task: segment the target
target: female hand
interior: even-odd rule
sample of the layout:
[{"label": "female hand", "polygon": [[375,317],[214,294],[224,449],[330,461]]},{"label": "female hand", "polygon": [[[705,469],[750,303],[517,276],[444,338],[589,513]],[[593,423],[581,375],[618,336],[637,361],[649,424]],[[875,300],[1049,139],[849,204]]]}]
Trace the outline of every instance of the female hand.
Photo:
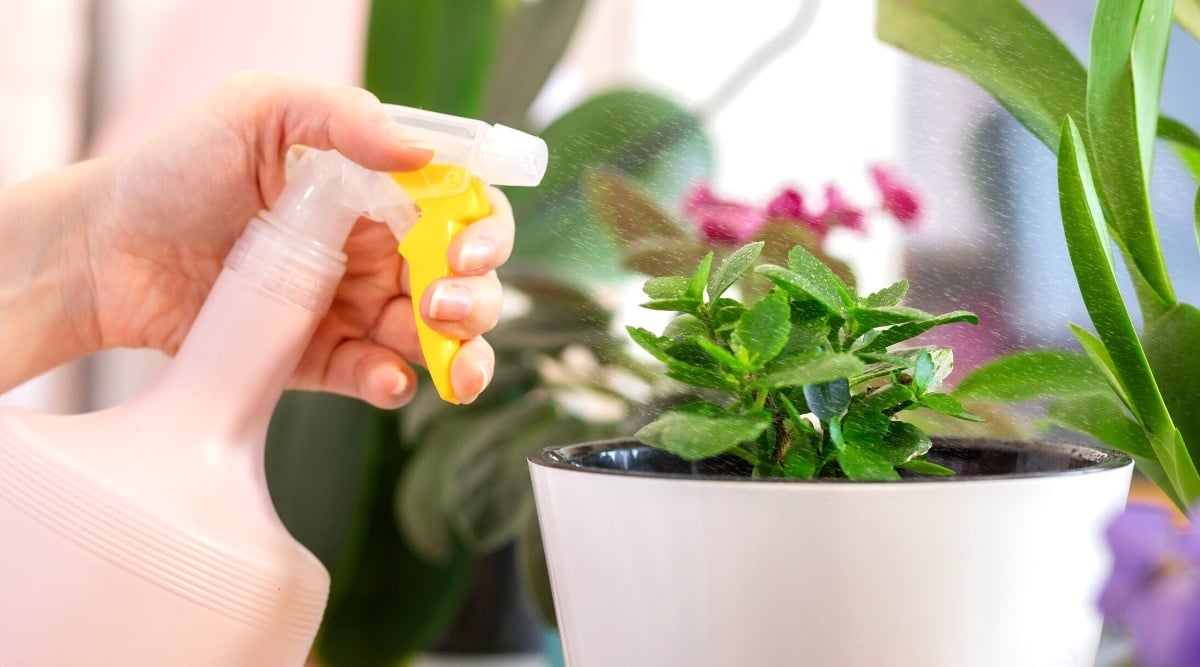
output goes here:
[{"label": "female hand", "polygon": [[[25,185],[87,201],[82,219],[60,223],[49,257],[68,266],[57,271],[66,277],[81,275],[84,290],[63,289],[63,306],[78,353],[113,347],[151,347],[174,353],[190,327],[235,240],[256,211],[270,207],[284,185],[286,153],[293,144],[338,151],[367,168],[384,171],[412,170],[429,161],[429,152],[404,145],[403,130],[387,117],[377,99],[366,91],[273,74],[249,73],[235,76],[131,152]],[[360,219],[346,244],[348,266],[330,311],[319,326],[293,378],[293,387],[353,395],[382,408],[398,407],[410,399],[417,383],[408,362],[421,362],[404,263],[386,226]],[[491,191],[494,214],[467,227],[450,246],[448,261],[456,276],[434,283],[421,306],[422,316],[441,333],[464,340],[451,371],[454,390],[463,402],[471,402],[489,382],[494,364],[493,350],[480,336],[497,324],[502,293],[495,270],[511,253],[513,234],[511,211],[501,193]],[[38,196],[36,190],[16,199],[27,204]],[[0,214],[7,199],[0,197]]]}]

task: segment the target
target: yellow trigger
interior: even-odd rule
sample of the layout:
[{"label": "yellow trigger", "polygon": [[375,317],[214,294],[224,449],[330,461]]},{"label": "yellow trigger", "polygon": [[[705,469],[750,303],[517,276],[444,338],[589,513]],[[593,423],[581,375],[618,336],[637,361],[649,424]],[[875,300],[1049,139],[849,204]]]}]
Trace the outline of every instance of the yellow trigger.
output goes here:
[{"label": "yellow trigger", "polygon": [[391,177],[401,186],[420,208],[420,218],[397,247],[409,266],[414,316],[427,369],[441,398],[452,403],[459,403],[450,382],[450,366],[461,345],[461,340],[446,337],[434,331],[420,315],[420,306],[424,293],[433,281],[452,275],[447,258],[448,248],[453,238],[469,224],[492,213],[485,185],[462,167],[444,164],[430,164],[416,171],[391,173]]}]

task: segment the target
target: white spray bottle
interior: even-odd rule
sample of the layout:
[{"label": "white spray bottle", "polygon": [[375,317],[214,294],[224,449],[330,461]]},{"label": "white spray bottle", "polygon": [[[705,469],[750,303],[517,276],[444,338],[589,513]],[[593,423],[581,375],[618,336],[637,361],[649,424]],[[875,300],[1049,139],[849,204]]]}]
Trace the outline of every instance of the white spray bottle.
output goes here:
[{"label": "white spray bottle", "polygon": [[[412,265],[414,304],[431,281],[446,274],[446,246],[462,226],[489,213],[482,184],[537,185],[546,167],[546,145],[539,139],[501,126],[402,107],[389,107],[389,113],[413,132],[414,141],[436,152],[430,164],[416,173],[387,175],[362,169],[335,152],[307,151],[290,171],[287,186],[273,207],[252,219],[233,250],[190,331],[164,376],[143,394],[114,408],[82,415],[48,415],[13,409],[0,411],[0,667],[100,665],[198,667],[296,667],[304,663],[323,615],[330,579],[322,564],[284,529],[270,500],[263,469],[264,442],[270,416],[320,319],[328,309],[346,265],[341,247],[360,213],[386,221],[401,241],[401,251]],[[422,345],[441,394],[449,401],[448,369],[457,345],[422,326]]]}]

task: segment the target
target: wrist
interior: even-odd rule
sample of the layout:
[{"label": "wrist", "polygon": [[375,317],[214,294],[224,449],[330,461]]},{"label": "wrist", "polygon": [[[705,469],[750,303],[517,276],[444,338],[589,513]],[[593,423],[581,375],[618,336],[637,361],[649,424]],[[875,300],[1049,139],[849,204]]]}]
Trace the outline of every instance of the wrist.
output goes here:
[{"label": "wrist", "polygon": [[113,159],[105,158],[72,165],[0,191],[0,252],[0,351],[0,392],[59,365],[95,352],[101,347],[90,261],[89,226],[104,225],[103,217],[109,213],[107,183]]}]

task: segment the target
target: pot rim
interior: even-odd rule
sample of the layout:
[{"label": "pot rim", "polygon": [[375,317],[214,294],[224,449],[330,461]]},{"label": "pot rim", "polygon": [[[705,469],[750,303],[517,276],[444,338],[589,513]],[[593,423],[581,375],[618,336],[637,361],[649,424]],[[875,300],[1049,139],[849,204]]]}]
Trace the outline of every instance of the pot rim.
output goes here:
[{"label": "pot rim", "polygon": [[573,472],[606,475],[620,477],[665,480],[817,485],[838,484],[857,486],[876,484],[891,485],[937,484],[997,481],[1085,475],[1121,469],[1133,465],[1132,457],[1121,451],[1099,445],[1056,442],[1036,439],[1023,440],[969,436],[933,436],[933,447],[973,448],[983,444],[995,448],[1014,450],[1052,450],[1091,461],[1091,465],[1061,470],[1017,472],[988,475],[959,475],[940,477],[903,478],[899,480],[853,480],[838,478],[799,479],[791,478],[756,478],[732,475],[692,474],[586,467],[570,463],[570,459],[620,448],[654,449],[630,437],[624,437],[540,448],[526,458],[529,464],[547,468]]}]

